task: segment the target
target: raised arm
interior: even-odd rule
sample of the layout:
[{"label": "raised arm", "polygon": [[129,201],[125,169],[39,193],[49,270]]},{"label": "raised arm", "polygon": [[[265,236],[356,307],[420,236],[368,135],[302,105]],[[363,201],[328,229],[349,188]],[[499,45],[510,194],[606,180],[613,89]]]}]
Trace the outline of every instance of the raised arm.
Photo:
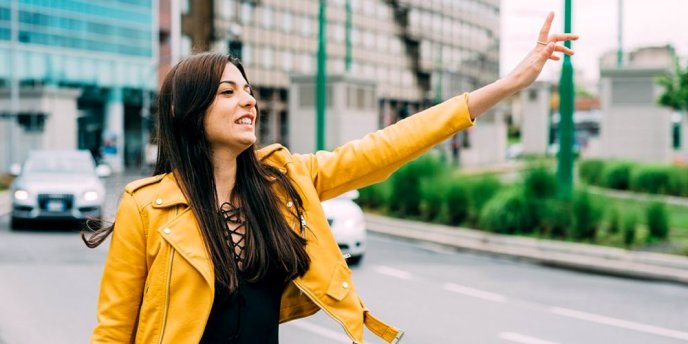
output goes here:
[{"label": "raised arm", "polygon": [[549,34],[554,14],[550,12],[545,21],[534,44],[534,47],[512,72],[505,77],[470,93],[468,108],[474,120],[502,100],[533,83],[541,72],[545,64],[549,60],[559,61],[559,56],[553,54],[559,52],[569,55],[574,55],[573,51],[557,43],[559,42],[578,39],[578,35],[572,34]]},{"label": "raised arm", "polygon": [[309,173],[321,200],[329,199],[350,190],[366,186],[383,180],[400,167],[447,139],[459,131],[473,125],[476,118],[507,97],[531,84],[541,72],[547,59],[558,60],[559,56],[553,55],[555,51],[570,55],[574,52],[556,43],[561,41],[578,39],[577,35],[568,34],[548,35],[554,14],[550,12],[540,32],[533,49],[509,75],[475,91],[452,98],[431,108],[414,115],[386,128],[344,145],[331,152],[321,151],[314,154],[294,156]]}]

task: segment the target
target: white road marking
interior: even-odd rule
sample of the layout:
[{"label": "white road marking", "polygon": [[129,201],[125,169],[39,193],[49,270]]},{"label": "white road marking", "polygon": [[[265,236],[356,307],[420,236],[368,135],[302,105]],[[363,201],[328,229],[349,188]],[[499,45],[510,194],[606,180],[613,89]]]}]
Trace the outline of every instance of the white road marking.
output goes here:
[{"label": "white road marking", "polygon": [[501,339],[508,341],[525,344],[557,344],[559,343],[544,340],[524,335],[512,332],[502,332],[497,336]]},{"label": "white road marking", "polygon": [[688,340],[688,333],[656,326],[639,323],[585,312],[559,307],[550,307],[550,312],[560,315],[598,323],[632,330],[656,335],[666,337],[684,340]]},{"label": "white road marking", "polygon": [[507,297],[503,295],[495,293],[488,292],[476,289],[451,283],[445,283],[443,287],[445,290],[465,295],[483,299],[496,302],[507,302]]},{"label": "white road marking", "polygon": [[394,277],[401,279],[408,280],[412,277],[411,273],[401,270],[385,266],[378,266],[374,268],[377,272],[382,274]]},{"label": "white road marking", "polygon": [[347,336],[343,334],[315,324],[307,321],[301,320],[292,322],[288,324],[310,332],[317,334],[321,336],[337,342],[338,343],[352,344],[352,340]]}]

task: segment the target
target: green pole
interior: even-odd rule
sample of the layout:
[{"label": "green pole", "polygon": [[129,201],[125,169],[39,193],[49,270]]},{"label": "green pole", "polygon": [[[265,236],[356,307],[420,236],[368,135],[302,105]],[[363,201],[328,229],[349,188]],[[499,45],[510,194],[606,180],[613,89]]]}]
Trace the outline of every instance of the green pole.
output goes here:
[{"label": "green pole", "polygon": [[622,67],[623,63],[623,47],[622,43],[623,31],[623,0],[618,0],[618,12],[619,10],[618,19],[618,38],[617,61],[617,67]]},{"label": "green pole", "polygon": [[319,19],[319,39],[317,57],[317,69],[316,92],[316,150],[325,150],[325,123],[326,101],[326,87],[327,83],[326,76],[326,61],[327,57],[326,48],[326,0],[320,0]]},{"label": "green pole", "polygon": [[[560,145],[558,159],[557,177],[559,186],[559,198],[565,200],[570,200],[572,195],[573,183],[573,138],[574,130],[573,123],[574,101],[574,91],[573,66],[569,55],[564,55],[563,67],[559,87],[560,102],[559,141]],[[564,33],[571,33],[571,0],[565,0],[565,8]],[[571,49],[571,41],[566,41],[565,46]]]},{"label": "green pole", "polygon": [[346,0],[346,35],[345,42],[346,46],[345,65],[345,71],[350,73],[352,61],[352,48],[351,39],[352,17],[352,11],[351,0]]}]

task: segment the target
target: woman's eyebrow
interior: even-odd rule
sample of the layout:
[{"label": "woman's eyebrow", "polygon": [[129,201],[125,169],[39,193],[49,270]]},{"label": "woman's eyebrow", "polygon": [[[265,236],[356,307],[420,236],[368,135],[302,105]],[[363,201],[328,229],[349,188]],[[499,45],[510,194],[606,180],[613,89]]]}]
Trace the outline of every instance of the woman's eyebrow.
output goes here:
[{"label": "woman's eyebrow", "polygon": [[[219,82],[220,85],[224,83],[226,83],[232,85],[232,86],[237,87],[237,83],[235,81],[229,80],[224,80]],[[244,88],[249,87],[249,85],[248,84],[244,84]]]}]

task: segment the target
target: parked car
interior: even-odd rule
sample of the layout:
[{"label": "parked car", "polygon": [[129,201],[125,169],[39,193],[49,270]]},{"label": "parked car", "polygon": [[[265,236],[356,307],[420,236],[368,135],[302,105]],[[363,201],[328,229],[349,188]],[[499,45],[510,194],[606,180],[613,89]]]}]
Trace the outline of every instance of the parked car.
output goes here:
[{"label": "parked car", "polygon": [[12,201],[11,227],[15,229],[23,227],[29,222],[37,220],[74,220],[83,221],[89,218],[100,218],[105,197],[105,187],[99,177],[107,177],[110,173],[110,169],[105,165],[96,167],[91,152],[84,150],[54,151],[45,150],[30,152],[23,166],[16,165],[12,167],[12,174],[17,176],[10,188]]},{"label": "parked car", "polygon": [[358,197],[358,191],[351,191],[336,198],[322,202],[322,205],[330,227],[342,253],[346,258],[349,265],[357,265],[361,262],[366,250],[366,225],[362,210],[353,200]]}]

